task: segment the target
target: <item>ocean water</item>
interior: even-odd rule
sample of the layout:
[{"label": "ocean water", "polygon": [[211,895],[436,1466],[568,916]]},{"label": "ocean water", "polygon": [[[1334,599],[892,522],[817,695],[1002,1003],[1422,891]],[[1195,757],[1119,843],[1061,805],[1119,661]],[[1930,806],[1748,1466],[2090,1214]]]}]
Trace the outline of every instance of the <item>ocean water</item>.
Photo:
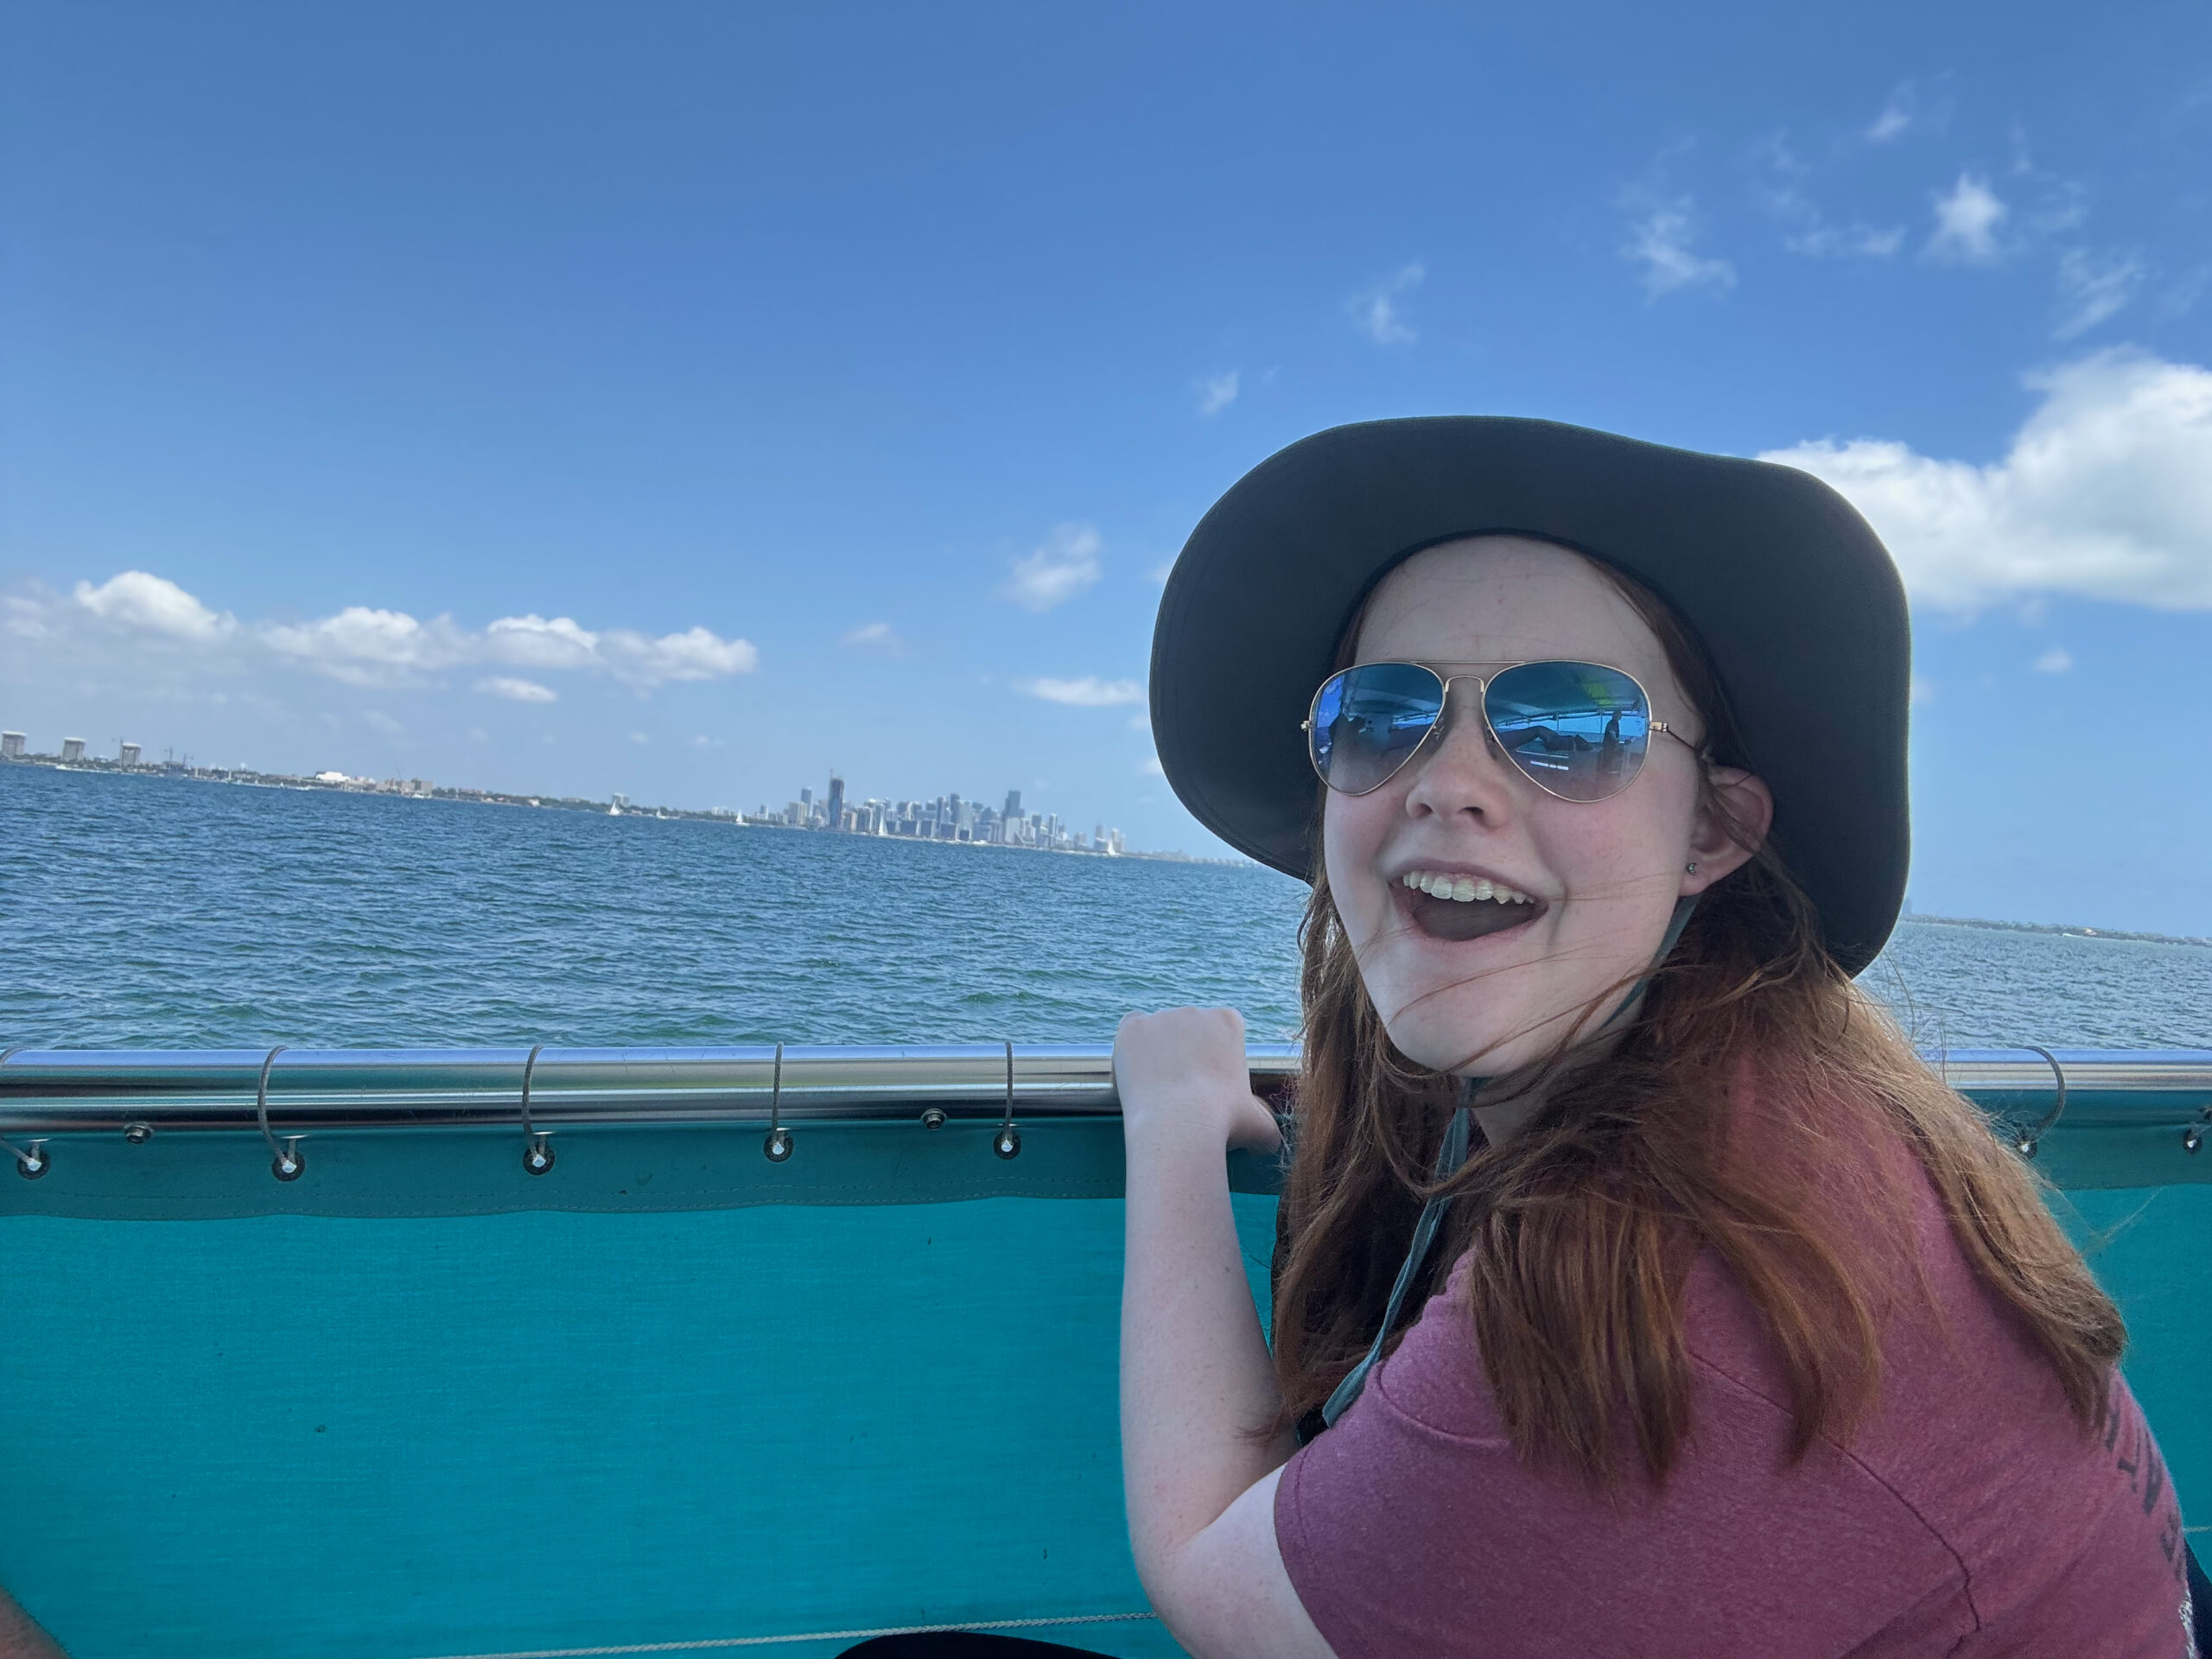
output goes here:
[{"label": "ocean water", "polygon": [[[1295,1030],[1299,885],[1268,870],[835,836],[691,822],[260,788],[14,766],[0,767],[0,1047],[396,1046],[843,1042],[1106,1041],[1124,1011],[1195,1001],[1237,1006],[1255,1039],[1285,1039]],[[2212,949],[1906,923],[1866,980],[1924,1044],[2212,1048]]]}]

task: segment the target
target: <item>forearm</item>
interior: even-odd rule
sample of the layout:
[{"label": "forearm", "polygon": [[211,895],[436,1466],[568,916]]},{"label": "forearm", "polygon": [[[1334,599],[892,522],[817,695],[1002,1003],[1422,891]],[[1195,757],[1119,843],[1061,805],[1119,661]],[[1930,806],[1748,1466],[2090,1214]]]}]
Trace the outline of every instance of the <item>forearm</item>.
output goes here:
[{"label": "forearm", "polygon": [[0,1588],[0,1659],[67,1659],[62,1649],[38,1627],[4,1590]]},{"label": "forearm", "polygon": [[1248,1489],[1288,1458],[1294,1446],[1287,1434],[1263,1440],[1253,1433],[1277,1413],[1281,1401],[1244,1270],[1221,1149],[1198,1142],[1175,1143],[1166,1128],[1153,1136],[1139,1133],[1129,1142],[1122,1343],[1122,1426],[1126,1498],[1136,1565],[1157,1605],[1182,1550]]}]

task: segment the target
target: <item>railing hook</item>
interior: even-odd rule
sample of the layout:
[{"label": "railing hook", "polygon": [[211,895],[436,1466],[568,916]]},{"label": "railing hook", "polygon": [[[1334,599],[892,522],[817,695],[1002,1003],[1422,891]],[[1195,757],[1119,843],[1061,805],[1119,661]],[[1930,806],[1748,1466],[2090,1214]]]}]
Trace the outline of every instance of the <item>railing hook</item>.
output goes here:
[{"label": "railing hook", "polygon": [[541,1043],[532,1047],[526,1058],[521,1088],[520,1115],[526,1141],[523,1162],[526,1173],[533,1176],[544,1174],[553,1166],[556,1160],[548,1135],[535,1130],[530,1114],[530,1101],[535,1065],[544,1046]]},{"label": "railing hook", "polygon": [[270,1129],[267,1103],[268,1084],[274,1060],[287,1046],[280,1045],[270,1049],[261,1065],[257,1087],[256,1111],[259,1128],[272,1154],[271,1172],[279,1181],[289,1182],[298,1179],[304,1170],[303,1154],[299,1151],[300,1135],[287,1136],[281,1150]]},{"label": "railing hook", "polygon": [[[18,1175],[26,1179],[38,1179],[49,1171],[52,1160],[43,1140],[33,1140],[25,1147],[19,1147],[3,1138],[0,1138],[0,1148],[15,1156]],[[4,1065],[8,1058],[22,1049],[21,1045],[0,1050],[0,1065]]]},{"label": "railing hook", "polygon": [[2067,1084],[2063,1067],[2050,1051],[2034,1045],[2023,1045],[2026,1049],[2041,1056],[2052,1069],[2056,1083],[2056,1101],[2049,1114],[2032,1128],[2020,1133],[2016,1141],[2017,1148],[2024,1158],[2032,1160],[2037,1154],[2040,1139],[2058,1122],[2067,1103]]},{"label": "railing hook", "polygon": [[1010,1160],[1019,1155],[1021,1149],[1021,1138],[1014,1119],[1015,1089],[1014,1046],[1008,1039],[1005,1043],[1006,1065],[1006,1087],[1004,1116],[992,1146],[995,1152],[1001,1160]]},{"label": "railing hook", "polygon": [[763,1143],[764,1156],[772,1163],[780,1163],[788,1160],[793,1153],[793,1138],[790,1130],[780,1124],[779,1116],[781,1077],[784,1044],[779,1042],[775,1048],[772,1101],[772,1119],[770,1130]]}]

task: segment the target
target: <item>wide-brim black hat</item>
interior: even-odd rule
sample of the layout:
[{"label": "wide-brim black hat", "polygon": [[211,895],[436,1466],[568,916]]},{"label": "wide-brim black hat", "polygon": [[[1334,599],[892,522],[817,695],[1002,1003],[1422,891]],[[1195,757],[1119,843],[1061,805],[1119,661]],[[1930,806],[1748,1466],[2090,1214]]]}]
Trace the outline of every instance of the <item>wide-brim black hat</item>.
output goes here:
[{"label": "wide-brim black hat", "polygon": [[1677,449],[1560,423],[1512,417],[1455,416],[1382,421],[1330,429],[1280,450],[1230,487],[1192,533],[1166,582],[1154,637],[1149,700],[1160,761],[1180,799],[1207,829],[1256,861],[1310,881],[1318,790],[1300,725],[1360,602],[1384,573],[1420,549],[1468,535],[1514,532],[1563,544],[1627,572],[1666,600],[1706,647],[1730,702],[1747,753],[1726,757],[1763,777],[1776,799],[1772,842],[1818,909],[1829,951],[1852,974],[1871,963],[1895,926],[1910,855],[1906,763],[1910,628],[1896,567],[1869,525],[1843,498],[1809,474],[1777,465]]}]

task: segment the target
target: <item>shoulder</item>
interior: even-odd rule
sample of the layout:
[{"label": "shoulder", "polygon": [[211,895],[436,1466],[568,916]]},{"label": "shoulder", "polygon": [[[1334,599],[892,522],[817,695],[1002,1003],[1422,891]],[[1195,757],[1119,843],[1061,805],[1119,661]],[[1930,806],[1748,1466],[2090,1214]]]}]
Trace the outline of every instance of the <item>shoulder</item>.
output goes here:
[{"label": "shoulder", "polygon": [[[1693,1446],[1662,1490],[1637,1482],[1611,1494],[1519,1459],[1503,1430],[1472,1333],[1462,1268],[1341,1421],[1291,1460],[1276,1494],[1276,1529],[1286,1569],[1318,1626],[1343,1652],[1464,1652],[1471,1601],[1486,1628],[1538,1631],[1583,1651],[1615,1651],[1633,1630],[1713,1633],[1716,1617],[1741,1633],[1743,1642],[1684,1652],[1845,1651],[1893,1619],[1900,1607],[1923,1604],[1953,1639],[1972,1625],[1956,1599],[1961,1573],[1955,1556],[1889,1484],[1833,1447],[1793,1466],[1788,1459],[1790,1413],[1719,1344],[1718,1364],[1699,1357]],[[1700,1287],[1700,1298],[1725,1305],[1732,1294],[1722,1274]],[[1389,1630],[1391,1642],[1352,1647],[1355,1631]],[[1616,1587],[1625,1600],[1590,1596],[1592,1580]]]}]

